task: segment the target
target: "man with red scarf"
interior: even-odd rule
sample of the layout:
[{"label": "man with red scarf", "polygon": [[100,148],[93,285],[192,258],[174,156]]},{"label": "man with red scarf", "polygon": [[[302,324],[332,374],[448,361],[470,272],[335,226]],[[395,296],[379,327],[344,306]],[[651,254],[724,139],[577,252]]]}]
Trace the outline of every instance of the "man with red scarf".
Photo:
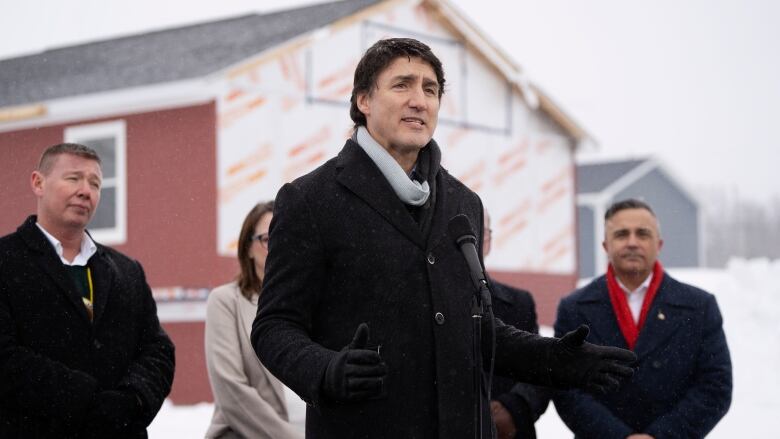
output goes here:
[{"label": "man with red scarf", "polygon": [[726,413],[730,405],[732,392],[732,374],[730,356],[722,326],[722,318],[714,296],[700,289],[677,281],[666,273],[657,258],[663,245],[658,221],[649,205],[635,198],[614,203],[606,212],[604,247],[609,259],[608,272],[562,300],[558,309],[554,332],[559,336],[583,324],[591,326],[588,342],[633,350],[638,358],[636,374],[617,391],[608,395],[597,395],[578,390],[561,392],[553,399],[558,413],[577,438],[703,438]]}]

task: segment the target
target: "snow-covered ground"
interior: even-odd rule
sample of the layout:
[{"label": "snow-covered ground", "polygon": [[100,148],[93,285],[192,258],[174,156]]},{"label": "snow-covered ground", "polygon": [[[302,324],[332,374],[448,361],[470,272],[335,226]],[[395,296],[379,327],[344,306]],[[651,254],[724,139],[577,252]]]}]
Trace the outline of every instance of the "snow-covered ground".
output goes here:
[{"label": "snow-covered ground", "polygon": [[[734,368],[734,393],[731,408],[709,437],[714,438],[754,437],[776,437],[780,431],[780,378],[775,371],[780,365],[780,260],[732,260],[725,270],[699,269],[670,269],[670,274],[680,280],[700,287],[716,295],[724,318],[724,324]],[[175,406],[166,403],[149,429],[150,439],[203,437],[212,413],[212,405]],[[571,434],[560,420],[552,404],[537,424],[538,437],[542,439],[571,438]],[[303,404],[291,391],[288,395],[292,421],[302,428],[305,412]],[[543,333],[551,334],[550,328],[543,328]]]}]

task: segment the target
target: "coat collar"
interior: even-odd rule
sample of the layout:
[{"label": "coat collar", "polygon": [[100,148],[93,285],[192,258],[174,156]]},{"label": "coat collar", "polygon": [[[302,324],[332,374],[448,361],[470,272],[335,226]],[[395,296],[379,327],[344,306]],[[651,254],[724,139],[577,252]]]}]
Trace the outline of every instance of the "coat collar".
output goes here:
[{"label": "coat collar", "polygon": [[[41,231],[36,225],[37,217],[31,214],[17,230],[22,240],[33,252],[35,261],[44,272],[54,281],[60,293],[64,295],[86,322],[90,321],[80,294],[76,289],[71,278],[53,247]],[[97,323],[105,308],[113,280],[115,268],[104,247],[96,243],[98,248],[96,253],[90,259],[88,264],[94,274],[93,283],[95,291],[94,318],[93,323]]]},{"label": "coat collar", "polygon": [[[680,283],[664,272],[664,276],[656,296],[651,306],[644,326],[640,333],[634,350],[639,358],[646,356],[665,343],[669,338],[675,334],[688,318],[692,307],[685,300],[679,289]],[[627,348],[617,323],[610,301],[605,276],[600,276],[584,289],[582,295],[577,301],[580,309],[596,338],[604,344]]]},{"label": "coat collar", "polygon": [[582,290],[582,296],[577,300],[578,308],[582,314],[585,322],[589,325],[592,336],[591,340],[595,340],[599,344],[611,345],[627,349],[627,344],[618,326],[616,318],[613,312],[608,293],[606,281],[606,276],[602,276],[592,281],[593,282]]},{"label": "coat collar", "polygon": [[666,273],[649,311],[643,328],[639,335],[635,349],[637,355],[641,357],[649,354],[659,347],[663,346],[672,336],[679,332],[681,327],[685,326],[689,320],[694,309],[693,305],[685,300],[684,292],[680,290],[681,284]]},{"label": "coat collar", "polygon": [[[443,242],[452,244],[454,246],[455,238],[448,235],[448,222],[456,215],[463,213],[463,202],[465,198],[463,190],[455,190],[454,180],[444,168],[440,168],[436,176],[436,201],[431,222],[431,228],[428,237],[428,249],[432,249],[438,246]],[[482,223],[480,222],[473,226],[478,229],[474,231],[480,237],[482,233]]]},{"label": "coat collar", "polygon": [[98,252],[89,260],[89,265],[94,273],[93,282],[95,291],[94,316],[93,324],[99,323],[101,317],[104,313],[108,300],[114,289],[113,284],[118,269],[105,247],[98,244]]},{"label": "coat collar", "polygon": [[[431,232],[428,237],[427,242],[419,226],[412,217],[404,204],[395,193],[390,185],[370,158],[356,143],[348,139],[345,145],[337,157],[336,162],[337,173],[336,180],[375,210],[401,233],[423,250],[437,244],[446,231],[446,225],[449,218],[457,213],[457,203],[453,204],[448,200],[450,189],[446,186],[438,165],[440,154],[438,147],[432,140],[426,148],[431,148],[431,161],[437,161],[431,164],[430,169],[436,179],[436,201],[431,226]],[[442,206],[449,207],[447,212],[443,211]]]},{"label": "coat collar", "polygon": [[493,299],[498,299],[508,304],[513,304],[513,297],[510,295],[514,294],[504,287],[504,285],[496,281],[487,274],[488,281],[490,286]]}]

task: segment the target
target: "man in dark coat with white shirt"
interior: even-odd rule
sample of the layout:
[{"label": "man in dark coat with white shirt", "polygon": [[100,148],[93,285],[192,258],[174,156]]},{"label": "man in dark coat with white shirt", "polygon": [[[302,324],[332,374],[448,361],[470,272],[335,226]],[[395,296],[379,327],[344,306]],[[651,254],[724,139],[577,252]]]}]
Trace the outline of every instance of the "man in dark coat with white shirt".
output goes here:
[{"label": "man in dark coat with white shirt", "polygon": [[693,286],[679,282],[664,271],[657,257],[663,245],[658,222],[650,206],[640,200],[630,199],[617,202],[606,211],[604,247],[609,259],[607,273],[561,301],[555,325],[555,334],[562,334],[582,324],[590,324],[589,342],[632,349],[639,358],[636,374],[618,391],[608,395],[594,395],[575,390],[562,392],[554,397],[556,409],[569,428],[580,438],[628,438],[632,439],[701,438],[708,434],[729,409],[732,393],[732,371],[729,350],[722,327],[722,318],[714,296]]},{"label": "man in dark coat with white shirt", "polygon": [[[485,438],[492,436],[486,389],[475,394],[473,379],[472,326],[471,302],[475,291],[464,259],[448,229],[449,220],[460,213],[467,216],[476,229],[477,247],[481,246],[482,206],[479,198],[440,166],[440,149],[433,140],[444,81],[442,66],[429,47],[413,39],[381,39],[368,50],[356,67],[350,114],[357,128],[338,156],[308,174],[282,187],[276,198],[263,291],[252,333],[253,346],[264,365],[307,402],[306,435],[310,438],[473,438],[478,431]],[[496,372],[535,382],[603,390],[617,387],[619,378],[631,374],[631,368],[623,364],[634,356],[623,350],[581,344],[587,329],[578,330],[564,339],[543,338],[497,322],[495,336],[497,345]],[[483,351],[489,352],[490,318],[483,318]],[[482,404],[482,430],[475,426],[477,402]]]},{"label": "man in dark coat with white shirt", "polygon": [[99,157],[91,148],[76,144],[60,144],[47,149],[31,178],[32,189],[37,198],[37,215],[30,216],[15,232],[0,239],[0,438],[147,438],[146,428],[152,421],[170,390],[174,371],[174,346],[159,324],[155,304],[140,264],[116,251],[93,241],[85,229],[99,204],[102,175]]}]

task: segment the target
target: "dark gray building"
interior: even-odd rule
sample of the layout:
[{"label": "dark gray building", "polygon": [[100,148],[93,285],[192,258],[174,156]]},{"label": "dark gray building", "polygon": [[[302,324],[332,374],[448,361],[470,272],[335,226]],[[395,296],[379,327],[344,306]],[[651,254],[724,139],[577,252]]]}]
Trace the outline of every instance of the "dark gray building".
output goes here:
[{"label": "dark gray building", "polygon": [[629,198],[641,199],[651,205],[661,225],[661,236],[665,241],[659,258],[665,267],[695,267],[703,265],[702,224],[700,210],[696,199],[654,159],[637,159],[632,160],[592,163],[578,165],[576,178],[578,227],[578,257],[580,278],[589,278],[606,272],[607,258],[602,246],[604,227],[604,213],[613,202]]}]

